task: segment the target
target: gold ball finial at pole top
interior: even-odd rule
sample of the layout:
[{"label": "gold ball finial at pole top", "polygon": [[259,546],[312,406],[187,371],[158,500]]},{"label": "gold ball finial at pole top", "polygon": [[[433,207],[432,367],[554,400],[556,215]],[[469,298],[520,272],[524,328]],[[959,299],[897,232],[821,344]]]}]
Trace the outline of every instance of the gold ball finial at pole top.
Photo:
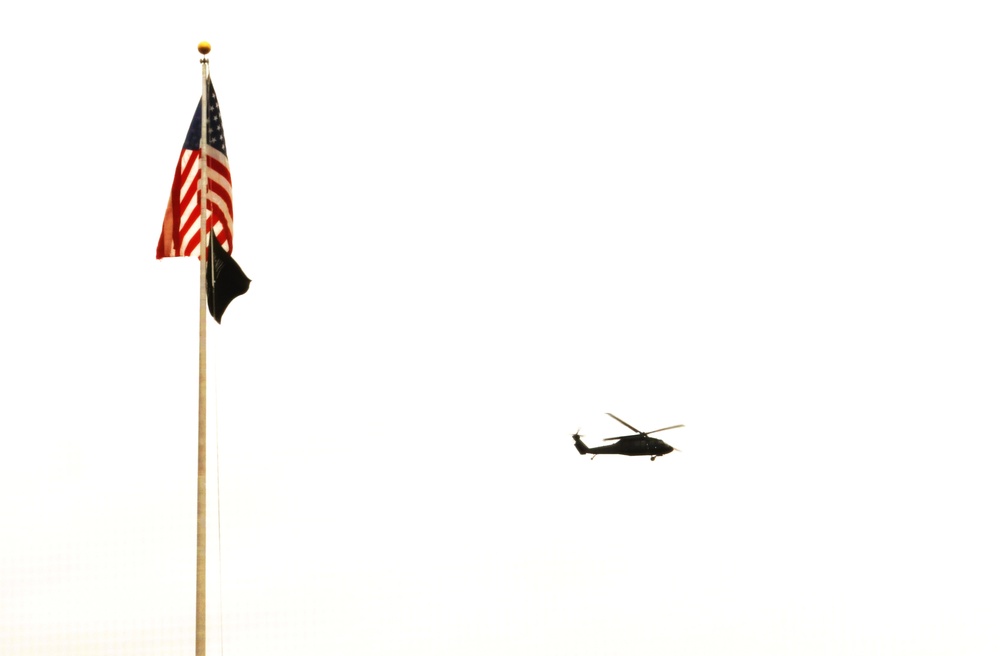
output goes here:
[{"label": "gold ball finial at pole top", "polygon": [[198,44],[198,51],[203,55],[207,55],[211,50],[211,45],[207,41],[203,41]]}]

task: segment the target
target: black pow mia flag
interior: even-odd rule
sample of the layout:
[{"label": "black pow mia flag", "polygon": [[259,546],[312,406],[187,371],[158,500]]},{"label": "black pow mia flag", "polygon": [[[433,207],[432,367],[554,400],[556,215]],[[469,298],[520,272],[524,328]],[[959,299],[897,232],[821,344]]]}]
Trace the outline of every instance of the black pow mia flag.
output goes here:
[{"label": "black pow mia flag", "polygon": [[223,313],[233,299],[247,292],[251,281],[244,273],[236,261],[223,249],[214,233],[209,231],[210,253],[209,265],[206,269],[207,306],[211,315],[220,325]]}]

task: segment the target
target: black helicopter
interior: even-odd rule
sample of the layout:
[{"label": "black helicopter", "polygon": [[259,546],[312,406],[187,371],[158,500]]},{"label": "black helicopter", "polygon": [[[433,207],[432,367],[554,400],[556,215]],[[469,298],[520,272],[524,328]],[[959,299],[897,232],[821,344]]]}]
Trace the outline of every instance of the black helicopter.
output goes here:
[{"label": "black helicopter", "polygon": [[650,437],[651,433],[682,427],[684,425],[677,425],[646,432],[640,431],[614,415],[610,413],[605,413],[635,432],[637,434],[608,438],[603,441],[617,441],[615,444],[591,448],[584,444],[578,431],[572,435],[576,448],[580,454],[593,454],[592,459],[599,454],[616,454],[632,456],[650,455],[653,462],[658,456],[668,454],[676,449],[660,439]]}]

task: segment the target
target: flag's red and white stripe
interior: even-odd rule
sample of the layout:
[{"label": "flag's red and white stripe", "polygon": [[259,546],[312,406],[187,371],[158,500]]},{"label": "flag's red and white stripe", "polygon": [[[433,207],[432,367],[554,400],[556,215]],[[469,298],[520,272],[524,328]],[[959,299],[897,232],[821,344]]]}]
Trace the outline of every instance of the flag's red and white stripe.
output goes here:
[{"label": "flag's red and white stripe", "polygon": [[[180,256],[200,256],[200,151],[185,149],[181,151],[177,165],[157,251],[157,258]],[[205,146],[207,161],[207,229],[213,230],[225,252],[231,252],[233,219],[231,179],[227,155],[211,146]]]}]

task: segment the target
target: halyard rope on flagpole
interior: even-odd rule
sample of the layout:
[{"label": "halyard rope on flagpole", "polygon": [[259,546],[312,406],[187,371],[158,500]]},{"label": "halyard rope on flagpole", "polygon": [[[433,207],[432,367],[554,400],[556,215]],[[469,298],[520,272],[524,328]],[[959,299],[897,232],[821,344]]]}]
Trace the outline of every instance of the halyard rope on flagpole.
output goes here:
[{"label": "halyard rope on flagpole", "polygon": [[213,371],[214,429],[216,453],[215,457],[216,465],[216,491],[217,525],[218,575],[218,591],[219,599],[218,603],[219,621],[218,619],[220,656],[224,656],[223,599],[221,512],[221,472],[220,441],[218,399],[219,377],[217,371],[217,357],[212,364]]}]

